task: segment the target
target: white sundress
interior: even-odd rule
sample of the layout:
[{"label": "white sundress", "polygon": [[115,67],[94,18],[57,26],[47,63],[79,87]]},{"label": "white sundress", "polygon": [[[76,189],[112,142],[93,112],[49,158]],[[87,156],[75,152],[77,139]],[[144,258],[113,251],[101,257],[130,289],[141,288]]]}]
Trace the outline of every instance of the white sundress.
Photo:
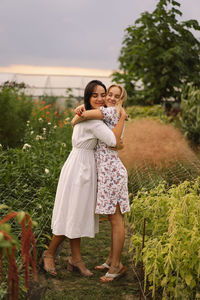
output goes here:
[{"label": "white sundress", "polygon": [[56,196],[53,210],[52,221],[52,232],[56,235],[64,235],[71,239],[85,236],[93,238],[99,229],[98,217],[95,213],[97,189],[97,176],[96,165],[94,155],[94,149],[97,143],[97,139],[102,140],[110,146],[116,146],[116,138],[112,131],[100,120],[90,120],[77,124],[74,128],[72,138],[72,144],[73,148],[68,157],[61,171],[57,188]]},{"label": "white sundress", "polygon": [[[104,142],[99,140],[96,147],[95,156],[97,167],[98,178],[97,183],[97,203],[95,213],[98,214],[114,214],[116,210],[117,203],[119,203],[121,213],[124,213],[130,211],[129,199],[128,194],[128,177],[126,169],[118,156],[117,151],[111,150]],[[107,126],[112,130],[120,118],[117,115],[117,111],[115,107],[99,107],[104,116],[103,120],[104,120]]]}]

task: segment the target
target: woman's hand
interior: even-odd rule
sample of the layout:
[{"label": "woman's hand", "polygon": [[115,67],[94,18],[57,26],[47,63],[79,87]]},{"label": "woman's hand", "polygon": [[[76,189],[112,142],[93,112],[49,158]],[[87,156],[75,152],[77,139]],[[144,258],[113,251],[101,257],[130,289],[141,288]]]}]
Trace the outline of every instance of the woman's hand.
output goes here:
[{"label": "woman's hand", "polygon": [[80,117],[77,115],[75,115],[71,122],[71,126],[73,127],[77,124],[85,120],[86,118],[84,116],[80,116]]},{"label": "woman's hand", "polygon": [[84,111],[85,111],[85,106],[83,105],[85,104],[81,105],[76,108],[74,109],[76,110],[74,110],[77,115],[80,116],[81,116]]},{"label": "woman's hand", "polygon": [[109,147],[109,149],[116,151],[120,150],[124,148],[124,144],[122,139],[120,139],[119,143],[115,146],[117,147]]}]

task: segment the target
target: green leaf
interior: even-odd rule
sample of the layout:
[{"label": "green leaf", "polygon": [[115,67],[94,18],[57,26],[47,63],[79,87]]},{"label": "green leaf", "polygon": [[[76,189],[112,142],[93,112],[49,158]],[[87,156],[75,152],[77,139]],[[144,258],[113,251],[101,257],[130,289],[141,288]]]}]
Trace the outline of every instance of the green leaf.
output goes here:
[{"label": "green leaf", "polygon": [[10,207],[4,204],[0,204],[0,210],[7,209]]},{"label": "green leaf", "polygon": [[17,215],[16,217],[19,224],[20,222],[20,225],[25,216],[25,212],[24,211],[20,211]]}]

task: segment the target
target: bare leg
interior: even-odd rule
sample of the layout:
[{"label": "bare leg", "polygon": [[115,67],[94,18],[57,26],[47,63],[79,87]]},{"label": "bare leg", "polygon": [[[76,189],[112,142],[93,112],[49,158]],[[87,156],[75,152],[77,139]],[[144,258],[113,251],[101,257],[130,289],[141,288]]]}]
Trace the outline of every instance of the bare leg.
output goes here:
[{"label": "bare leg", "polygon": [[[111,215],[109,215],[109,219],[112,227],[112,239],[110,255],[108,256],[112,255],[112,259],[111,266],[108,273],[113,274],[118,273],[122,268],[123,266],[121,262],[121,253],[124,245],[125,237],[125,232],[123,220],[121,212],[119,206],[119,204],[117,204],[115,214]],[[103,276],[101,278],[102,281],[106,282],[112,280],[109,278],[105,278],[107,277]]]},{"label": "bare leg", "polygon": [[45,270],[53,275],[56,275],[55,266],[55,262],[54,262],[56,251],[59,245],[64,241],[65,237],[64,235],[53,235],[53,236],[48,249],[43,253],[44,269]]},{"label": "bare leg", "polygon": [[84,262],[82,261],[81,250],[81,239],[79,238],[75,238],[77,239],[70,239],[71,254],[71,258],[69,260],[69,265],[70,263],[72,267],[73,266],[77,267],[80,271],[82,275],[87,276],[91,276],[94,274],[88,270],[85,266]]},{"label": "bare leg", "polygon": [[118,203],[117,205],[115,214],[111,215],[109,215],[109,219],[111,223],[112,229],[112,246],[111,244],[112,260],[111,267],[109,271],[109,273],[113,273],[113,268],[118,268],[120,269],[122,267],[121,262],[121,253],[124,245],[125,237],[125,232],[123,220],[119,205]]},{"label": "bare leg", "polygon": [[53,256],[55,256],[58,246],[63,242],[66,237],[63,235],[53,235],[53,236],[48,249],[47,252],[49,254]]},{"label": "bare leg", "polygon": [[[111,246],[109,255],[106,260],[105,262],[109,265],[114,264],[114,266],[117,265],[121,264],[118,257],[121,257],[121,252],[123,248],[123,247],[125,236],[124,226],[122,216],[120,211],[119,204],[117,204],[116,210],[115,214],[111,215],[108,216],[111,226]],[[114,261],[113,263],[112,264],[113,259],[113,250],[114,246],[116,250],[114,253],[115,256]],[[116,251],[120,252],[120,253],[116,254],[118,253]],[[121,247],[121,251],[120,250],[120,246]]]}]

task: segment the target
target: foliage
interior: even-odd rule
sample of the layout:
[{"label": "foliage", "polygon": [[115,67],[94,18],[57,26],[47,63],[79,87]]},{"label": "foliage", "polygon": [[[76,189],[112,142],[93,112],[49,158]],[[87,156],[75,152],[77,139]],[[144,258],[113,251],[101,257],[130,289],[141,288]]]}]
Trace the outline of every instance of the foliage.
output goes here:
[{"label": "foliage", "polygon": [[200,56],[200,43],[191,32],[190,29],[196,30],[200,30],[200,26],[196,20],[191,20],[179,22],[177,18],[183,14],[177,7],[181,6],[177,1],[171,0],[159,0],[156,8],[152,13],[146,12],[142,13],[141,17],[136,20],[135,24],[127,28],[119,58],[120,68],[120,72],[113,73],[113,80],[120,83],[125,84],[129,97],[129,104],[158,104],[162,101],[172,97],[180,102],[181,87],[183,82],[191,82],[195,85],[199,86]]},{"label": "foliage", "polygon": [[152,118],[156,118],[164,120],[168,121],[167,120],[167,118],[165,114],[164,113],[163,107],[161,105],[147,106],[141,106],[133,105],[135,106],[128,107],[126,110],[127,113],[131,119],[141,118],[145,118],[149,117]]},{"label": "foliage", "polygon": [[168,188],[175,184],[177,185],[181,183],[186,180],[193,180],[200,175],[200,164],[195,163],[191,161],[184,161],[178,160],[170,164],[166,165],[163,163],[158,166],[148,165],[148,163],[143,166],[134,166],[129,172],[128,188],[130,193],[135,196],[140,189],[145,189],[145,191],[149,191],[153,188],[157,186],[160,182],[164,180]]},{"label": "foliage", "polygon": [[31,97],[26,97],[22,89],[24,88],[24,83],[18,84],[10,82],[10,86],[8,82],[2,87],[0,94],[0,117],[1,115],[0,122],[0,141],[3,146],[15,147],[19,145],[23,141],[24,134],[26,127],[26,122],[29,118],[32,110],[32,105],[33,105]]},{"label": "foliage", "polygon": [[45,98],[44,96],[39,100],[35,100],[30,119],[30,121],[28,121],[27,125],[28,127],[30,122],[31,124],[32,129],[31,134],[34,132],[38,134],[42,134],[43,132],[43,128],[50,128],[49,125],[62,128],[65,124],[69,124],[69,120],[71,119],[74,114],[73,109],[69,108],[64,110],[58,110],[60,109],[56,106],[56,102],[52,101],[50,101],[54,99],[49,97]]},{"label": "foliage", "polygon": [[9,149],[6,151],[0,149],[0,201],[15,210],[19,210],[23,209],[29,212],[31,217],[41,225],[35,230],[35,235],[38,242],[37,246],[39,250],[43,248],[48,238],[48,233],[50,233],[50,222],[57,184],[61,168],[67,157],[71,149],[71,140],[72,128],[70,123],[64,124],[63,127],[57,127],[50,124],[45,127],[45,120],[40,121],[43,126],[43,131],[40,135],[32,126],[32,122],[28,123],[27,130],[25,136],[25,145],[20,149]]},{"label": "foliage", "polygon": [[[199,227],[200,225],[200,177],[196,181],[192,182],[187,181],[177,186],[173,186],[168,190],[164,183],[160,183],[156,188],[152,189],[149,193],[144,190],[139,191],[137,195],[133,200],[129,217],[133,232],[130,251],[133,253],[133,258],[137,264],[141,260],[143,261],[145,280],[145,286],[149,282],[153,297],[155,298],[155,289],[161,286],[163,290],[163,299],[193,299],[199,296],[199,286],[200,263],[199,257],[200,253],[199,249],[200,237]],[[142,242],[144,218],[146,219],[145,242],[143,250],[142,248]]]},{"label": "foliage", "polygon": [[183,93],[181,104],[181,109],[182,113],[180,117],[180,121],[179,125],[182,130],[185,134],[186,136],[193,144],[200,145],[200,90],[190,86],[191,87],[186,87],[186,89],[185,93]]},{"label": "foliage", "polygon": [[[67,157],[71,149],[71,139],[72,129],[70,121],[72,114],[71,110],[64,111],[61,117],[56,115],[53,104],[46,108],[48,104],[39,102],[34,104],[33,114],[30,119],[26,122],[25,127],[24,145],[19,148],[5,150],[0,146],[0,202],[15,210],[24,210],[28,211],[31,217],[40,225],[35,230],[35,235],[37,242],[37,249],[40,256],[42,250],[49,242],[51,231],[51,225],[50,223],[55,196],[58,179],[61,168]],[[13,236],[20,237],[20,228],[16,225],[13,229]],[[6,287],[3,280],[0,291],[5,292]],[[20,275],[20,288],[22,288],[21,277]],[[45,114],[49,109],[52,113]]]}]

